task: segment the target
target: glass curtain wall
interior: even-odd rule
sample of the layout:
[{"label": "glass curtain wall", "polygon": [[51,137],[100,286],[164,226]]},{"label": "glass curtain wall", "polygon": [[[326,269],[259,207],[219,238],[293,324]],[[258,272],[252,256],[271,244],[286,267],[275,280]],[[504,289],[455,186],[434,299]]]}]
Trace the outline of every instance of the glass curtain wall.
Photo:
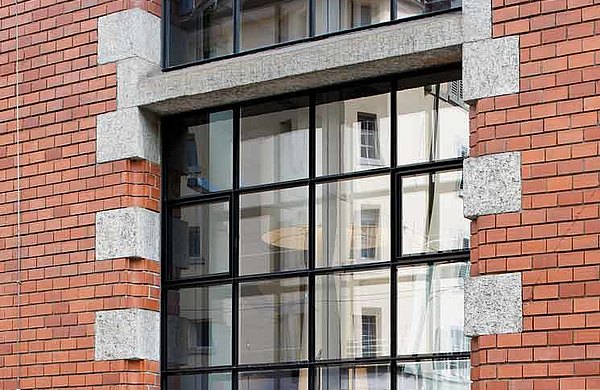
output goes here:
[{"label": "glass curtain wall", "polygon": [[165,4],[165,49],[166,57],[165,68],[194,63],[228,55],[323,35],[382,23],[387,21],[458,8],[461,6],[461,0],[167,0]]},{"label": "glass curtain wall", "polygon": [[170,390],[434,390],[467,390],[469,386],[469,344],[463,333],[463,282],[468,273],[469,222],[462,216],[462,160],[466,155],[468,135],[468,108],[461,100],[460,81],[448,81],[452,73],[438,74],[439,84],[411,89],[398,89],[399,80],[369,82],[245,104],[231,108],[175,118],[165,122],[166,210],[165,262],[163,276],[163,389]]}]

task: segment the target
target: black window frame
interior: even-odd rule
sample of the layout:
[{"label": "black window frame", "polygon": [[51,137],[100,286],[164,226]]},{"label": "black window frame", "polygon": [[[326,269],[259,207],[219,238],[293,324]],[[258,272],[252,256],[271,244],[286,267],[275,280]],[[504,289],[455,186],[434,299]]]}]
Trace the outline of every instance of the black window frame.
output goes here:
[{"label": "black window frame", "polygon": [[[294,369],[307,369],[309,390],[315,389],[315,382],[319,368],[341,366],[388,365],[390,377],[390,390],[397,390],[397,368],[400,363],[439,362],[449,364],[456,361],[469,361],[471,351],[397,355],[398,321],[397,294],[398,285],[397,270],[407,266],[459,263],[469,264],[470,250],[466,249],[402,255],[402,239],[399,228],[402,222],[402,178],[419,175],[462,170],[465,156],[450,159],[407,165],[397,165],[397,91],[461,79],[461,65],[455,64],[413,73],[407,73],[362,80],[294,93],[247,101],[240,104],[226,105],[164,118],[161,127],[164,142],[168,142],[170,128],[184,125],[188,117],[217,111],[234,110],[233,165],[233,189],[171,199],[167,197],[168,178],[167,147],[162,147],[162,233],[161,248],[163,261],[161,265],[161,304],[165,304],[169,288],[203,287],[226,284],[232,286],[232,297],[231,364],[226,366],[211,366],[189,369],[167,369],[167,317],[163,308],[161,316],[161,389],[167,389],[167,374],[192,374],[231,373],[231,390],[238,390],[238,373]],[[309,265],[307,269],[244,275],[240,275],[238,265],[239,195],[282,189],[308,186],[309,196],[309,226],[316,226],[316,188],[318,184],[331,183],[343,180],[380,176],[388,173],[390,180],[391,212],[390,230],[391,236],[390,247],[391,261],[357,263],[349,265],[322,267],[316,266],[315,229],[309,229]],[[359,271],[380,270],[389,269],[391,286],[390,295],[390,352],[388,356],[345,359],[319,359],[315,357],[315,296],[316,276]],[[389,82],[391,99],[390,164],[386,167],[354,172],[317,176],[315,155],[316,133],[316,96],[320,93],[367,84]],[[263,363],[239,364],[239,287],[241,283],[282,279],[294,277],[308,277],[308,360],[288,363]],[[310,113],[309,122],[309,176],[305,179],[244,187],[240,185],[240,129],[241,107],[296,96],[308,96]],[[218,201],[229,201],[230,219],[229,272],[182,279],[167,280],[168,271],[167,264],[169,256],[168,244],[172,236],[169,224],[170,210],[174,208]]]},{"label": "black window frame", "polygon": [[[319,40],[338,35],[389,25],[425,18],[456,11],[462,10],[462,3],[457,6],[451,6],[446,9],[434,10],[424,13],[401,18],[398,17],[397,6],[397,0],[390,0],[390,17],[387,21],[335,31],[319,34],[316,33],[316,0],[308,0],[308,12],[309,20],[307,37],[250,49],[245,51],[241,49],[241,0],[233,0],[233,44],[232,53],[214,57],[194,60],[189,62],[178,64],[169,64],[170,46],[169,47],[171,30],[170,24],[171,10],[171,0],[163,0],[161,7],[162,16],[161,40],[162,44],[161,65],[163,71],[169,71],[196,65],[254,53],[295,44]],[[453,0],[442,0],[452,4]]]}]

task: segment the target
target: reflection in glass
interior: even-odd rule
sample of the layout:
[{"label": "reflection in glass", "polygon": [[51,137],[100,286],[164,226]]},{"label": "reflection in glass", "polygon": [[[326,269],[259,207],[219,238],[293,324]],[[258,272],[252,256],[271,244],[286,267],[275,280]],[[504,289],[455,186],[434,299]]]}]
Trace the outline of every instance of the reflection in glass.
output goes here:
[{"label": "reflection in glass", "polygon": [[246,372],[239,372],[239,390],[308,390],[308,369],[291,369],[289,370],[266,371]]},{"label": "reflection in glass", "polygon": [[241,0],[241,44],[242,50],[247,50],[303,38],[308,37],[308,0]]},{"label": "reflection in glass", "polygon": [[389,83],[364,86],[360,88],[346,89],[317,94],[316,119],[316,165],[317,175],[328,175],[358,171],[389,166],[390,160],[390,94],[385,92],[389,91]]},{"label": "reflection in glass", "polygon": [[390,179],[388,175],[360,179],[339,181],[316,186],[316,219],[317,223],[316,238],[316,264],[320,267],[339,266],[367,262],[390,261]]},{"label": "reflection in glass", "polygon": [[239,359],[241,363],[254,363],[287,362],[307,360],[308,324],[308,293],[307,278],[289,278],[283,279],[244,283],[240,284],[240,318]]},{"label": "reflection in glass", "polygon": [[445,10],[462,6],[461,5],[461,0],[397,0],[397,18],[403,18],[423,14]]},{"label": "reflection in glass", "polygon": [[463,314],[464,280],[470,271],[467,263],[444,264],[398,268],[398,336],[397,347],[399,355],[445,352],[458,352],[469,351],[470,347],[469,340],[464,336]]},{"label": "reflection in glass", "polygon": [[[388,365],[362,365],[360,366],[333,366],[321,367],[317,369],[316,390],[390,390],[390,374]],[[404,390],[404,388],[400,387],[399,389]]]},{"label": "reflection in glass", "polygon": [[462,81],[454,81],[446,83],[400,91],[397,93],[398,131],[398,165],[404,165],[467,156],[468,151],[469,123],[469,108],[462,99]]},{"label": "reflection in glass", "polygon": [[331,359],[385,356],[389,354],[390,328],[390,274],[389,269],[316,276],[316,353],[317,359]]},{"label": "reflection in glass", "polygon": [[271,183],[303,178],[308,177],[308,135],[309,119],[308,98],[297,98],[293,99],[279,100],[252,106],[242,107],[241,130],[241,148],[240,152],[241,186],[247,186]]},{"label": "reflection in glass", "polygon": [[200,367],[226,365],[231,363],[232,289],[230,285],[219,285],[219,286],[184,288],[177,290],[169,290],[167,298],[167,344],[169,345],[167,365],[169,369],[193,368]]},{"label": "reflection in glass", "polygon": [[233,52],[233,0],[169,0],[171,14],[169,20],[170,24],[168,37],[169,59],[169,66],[175,66],[225,55]]},{"label": "reflection in glass", "polygon": [[410,254],[443,251],[469,248],[470,226],[470,221],[465,218],[463,214],[462,183],[462,171],[450,171],[431,174],[402,178],[402,254]]},{"label": "reflection in glass", "polygon": [[219,202],[215,203],[207,203],[171,209],[171,226],[172,238],[170,246],[169,278],[175,279],[227,272],[229,268],[229,202]]},{"label": "reflection in glass", "polygon": [[316,34],[322,34],[370,25],[390,20],[390,0],[316,0]]},{"label": "reflection in glass", "polygon": [[419,362],[399,363],[397,369],[398,389],[407,390],[470,390],[470,364],[469,360],[440,360],[438,361],[427,361]]},{"label": "reflection in glass", "polygon": [[187,131],[173,136],[168,145],[167,161],[169,184],[169,197],[174,198],[187,195],[197,195],[217,191],[231,189],[233,181],[232,177],[233,153],[233,111],[224,111],[194,117],[193,122],[187,125]]},{"label": "reflection in glass", "polygon": [[167,386],[166,390],[231,390],[232,387],[231,382],[231,374],[227,373],[211,373],[207,374],[173,375],[167,376]]},{"label": "reflection in glass", "polygon": [[242,275],[249,274],[264,273],[306,268],[308,263],[308,187],[303,187],[248,194],[240,196],[240,225],[239,270]]}]

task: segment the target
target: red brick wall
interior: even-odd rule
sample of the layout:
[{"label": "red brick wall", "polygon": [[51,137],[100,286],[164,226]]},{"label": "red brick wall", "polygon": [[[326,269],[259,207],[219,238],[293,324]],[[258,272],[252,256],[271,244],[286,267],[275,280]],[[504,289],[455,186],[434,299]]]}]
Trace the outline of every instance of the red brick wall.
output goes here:
[{"label": "red brick wall", "polygon": [[473,340],[473,390],[600,389],[600,252],[599,248],[600,158],[598,153],[600,94],[600,0],[493,0],[493,36],[519,35],[521,51],[521,94],[480,100],[472,111],[471,155],[483,155],[507,151],[522,151],[523,212],[480,217],[473,223],[472,274],[477,275],[522,271],[524,328],[523,334],[482,336]]},{"label": "red brick wall", "polygon": [[[114,64],[97,65],[97,17],[132,7],[144,8],[155,14],[160,14],[160,3],[155,1],[41,0],[20,1],[17,8],[14,1],[1,0],[0,5],[0,390],[16,389],[16,377],[21,376],[20,389],[71,388],[118,389],[158,389],[158,362],[94,362],[94,311],[135,307],[159,310],[159,264],[153,261],[135,260],[94,261],[94,225],[96,211],[138,205],[155,211],[159,208],[160,168],[144,161],[121,161],[96,165],[95,138],[96,115],[116,109],[116,68]],[[16,20],[19,24],[20,161],[21,165],[21,261],[17,261],[16,75]],[[21,280],[20,309],[17,305],[17,282]]]}]

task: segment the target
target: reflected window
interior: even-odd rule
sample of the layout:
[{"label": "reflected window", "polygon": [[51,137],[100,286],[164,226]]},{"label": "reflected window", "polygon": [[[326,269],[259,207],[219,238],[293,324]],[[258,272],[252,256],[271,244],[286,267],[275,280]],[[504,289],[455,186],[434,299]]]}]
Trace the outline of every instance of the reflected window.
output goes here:
[{"label": "reflected window", "polygon": [[168,66],[175,66],[218,57],[233,53],[234,49],[234,33],[233,20],[234,0],[170,0],[171,13],[169,18]]},{"label": "reflected window", "polygon": [[241,0],[241,43],[242,50],[247,50],[300,39],[308,36],[309,25],[308,12],[308,0]]},{"label": "reflected window", "polygon": [[241,283],[240,288],[240,308],[239,355],[240,363],[277,363],[307,360],[308,320],[308,301],[306,297],[308,289],[306,278],[290,278],[256,282]]},{"label": "reflected window", "polygon": [[470,365],[469,360],[447,360],[400,363],[397,368],[397,377],[398,389],[407,390],[464,390],[470,388]]},{"label": "reflected window", "polygon": [[167,154],[166,162],[168,173],[167,177],[169,198],[177,198],[185,196],[192,196],[231,189],[233,182],[233,111],[222,111],[195,116],[181,122],[177,122],[168,126],[173,132],[167,143]]},{"label": "reflected window", "polygon": [[238,388],[241,390],[308,390],[308,369],[298,369],[296,370],[288,370],[244,372],[239,374],[239,384]]},{"label": "reflected window", "polygon": [[[461,6],[461,0],[314,0],[314,5],[310,5],[310,0],[167,0],[166,15],[164,26],[166,32],[163,50],[166,54],[166,68],[191,64],[237,53],[241,53],[328,34],[380,24],[395,19],[400,19],[457,8]],[[393,15],[392,3],[396,2],[397,14]],[[313,12],[309,12],[310,7],[314,7]],[[239,17],[234,16],[239,9]],[[311,25],[315,26],[312,32]]]},{"label": "reflected window", "polygon": [[456,171],[443,172],[402,178],[402,254],[414,254],[464,249],[464,244],[470,234],[470,221],[463,216],[463,206],[461,190],[462,182],[462,171]]},{"label": "reflected window", "polygon": [[220,286],[185,288],[174,290],[169,290],[167,294],[167,341],[170,346],[167,364],[170,369],[197,368],[201,367],[227,365],[231,363],[231,348],[232,320],[230,307],[232,298],[232,290],[230,285]]},{"label": "reflected window", "polygon": [[464,263],[446,264],[398,268],[397,294],[398,304],[398,355],[406,355],[449,352],[461,352],[469,350],[469,342],[463,333],[464,291],[464,278],[468,271],[468,266],[465,262]]},{"label": "reflected window", "polygon": [[308,177],[308,143],[309,111],[307,98],[298,98],[270,102],[259,105],[246,106],[241,109],[242,118],[240,124],[241,139],[240,152],[240,186],[248,186],[272,183],[304,178]]},{"label": "reflected window", "polygon": [[324,34],[354,28],[367,26],[390,20],[391,15],[390,0],[316,0],[316,35]]},{"label": "reflected window", "polygon": [[185,207],[175,208],[171,211],[170,228],[173,233],[173,240],[170,251],[170,259],[168,269],[168,276],[173,279],[187,278],[211,274],[215,274],[227,272],[229,268],[229,243],[230,239],[229,230],[229,202],[216,202],[214,203],[206,203]]},{"label": "reflected window", "polygon": [[[316,390],[352,390],[356,389],[373,390],[390,390],[390,370],[388,365],[359,365],[357,366],[330,366],[319,368],[317,370]],[[400,386],[399,389],[404,389]]]},{"label": "reflected window", "polygon": [[469,108],[462,99],[462,81],[457,81],[398,91],[397,95],[398,151],[397,157],[399,165],[404,165],[448,159],[467,156],[468,152],[469,120]]},{"label": "reflected window", "polygon": [[308,264],[308,187],[295,188],[271,191],[242,195],[240,199],[240,226],[239,267],[241,275],[264,273],[307,268]]},{"label": "reflected window", "polygon": [[[164,332],[162,388],[177,390],[469,390],[469,339],[464,336],[464,280],[469,274],[469,246],[470,222],[463,217],[461,169],[468,145],[468,108],[462,99],[460,82],[448,80],[448,72],[429,75],[432,85],[415,88],[415,80],[390,80],[338,86],[234,105],[226,108],[169,118],[164,124],[167,197],[165,203],[165,269],[162,299]],[[248,17],[267,18],[270,31],[256,31],[256,39],[276,33],[283,40],[292,31],[284,27],[304,19],[300,0],[280,1],[244,1],[242,10]],[[337,3],[348,27],[374,23],[382,12],[378,0],[326,2],[334,10]],[[410,83],[411,89],[397,89]]]},{"label": "reflected window", "polygon": [[390,104],[389,84],[373,84],[358,88],[347,88],[317,94],[316,119],[316,165],[317,175],[328,175],[365,170],[389,166],[390,158],[391,109]]},{"label": "reflected window", "polygon": [[390,177],[386,175],[350,180],[345,180],[324,184],[316,185],[316,267],[329,267],[371,262],[390,261],[390,219],[391,211],[390,188]]},{"label": "reflected window", "polygon": [[390,273],[386,270],[377,270],[349,273],[340,273],[316,277],[316,351],[317,359],[339,359],[384,356],[389,355],[390,321]]}]

